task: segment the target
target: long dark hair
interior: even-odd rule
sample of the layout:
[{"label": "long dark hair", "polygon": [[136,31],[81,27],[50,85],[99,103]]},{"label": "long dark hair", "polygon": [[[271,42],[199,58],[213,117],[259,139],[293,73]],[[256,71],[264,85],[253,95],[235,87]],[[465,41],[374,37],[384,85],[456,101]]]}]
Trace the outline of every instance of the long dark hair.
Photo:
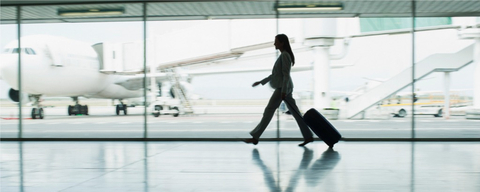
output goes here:
[{"label": "long dark hair", "polygon": [[284,34],[280,34],[276,35],[276,37],[277,38],[279,42],[283,43],[283,49],[288,52],[292,60],[292,67],[295,63],[295,58],[293,53],[289,42],[289,38]]}]

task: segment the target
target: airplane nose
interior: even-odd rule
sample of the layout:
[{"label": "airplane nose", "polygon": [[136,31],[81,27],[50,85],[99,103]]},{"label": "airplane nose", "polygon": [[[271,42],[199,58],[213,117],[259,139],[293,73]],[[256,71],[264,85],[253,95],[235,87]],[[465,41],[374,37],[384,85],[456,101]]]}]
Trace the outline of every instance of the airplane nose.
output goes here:
[{"label": "airplane nose", "polygon": [[17,89],[18,89],[18,59],[19,58],[14,55],[1,55],[0,58],[1,62],[0,67],[0,79],[2,79],[8,83],[12,88]]}]

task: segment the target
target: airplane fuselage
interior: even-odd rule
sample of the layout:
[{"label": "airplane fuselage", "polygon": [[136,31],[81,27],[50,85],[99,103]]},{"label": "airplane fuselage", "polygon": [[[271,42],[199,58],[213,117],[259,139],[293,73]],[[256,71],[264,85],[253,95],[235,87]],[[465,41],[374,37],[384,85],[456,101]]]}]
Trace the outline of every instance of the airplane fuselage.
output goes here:
[{"label": "airplane fuselage", "polygon": [[17,47],[17,41],[8,44],[1,55],[2,61],[0,73],[3,80],[5,80],[13,89],[18,90],[18,51],[21,52],[22,82],[22,92],[34,95],[73,97],[81,96],[91,98],[121,99],[139,97],[143,95],[143,90],[128,90],[121,86],[114,83],[123,76],[118,75],[108,75],[99,72],[100,68],[99,59],[93,48],[88,44],[77,41],[59,37],[37,35],[33,36],[22,37],[21,41],[22,47],[21,51]]}]

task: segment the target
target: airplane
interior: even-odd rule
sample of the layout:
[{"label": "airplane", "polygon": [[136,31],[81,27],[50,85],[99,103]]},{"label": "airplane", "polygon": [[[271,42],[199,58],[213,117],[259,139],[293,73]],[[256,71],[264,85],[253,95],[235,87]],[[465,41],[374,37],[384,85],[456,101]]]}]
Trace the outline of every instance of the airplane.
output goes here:
[{"label": "airplane", "polygon": [[124,75],[111,75],[100,72],[100,63],[96,52],[89,44],[78,41],[65,38],[45,35],[34,35],[21,37],[21,49],[17,49],[18,41],[13,41],[7,44],[0,56],[2,61],[0,70],[1,78],[8,83],[11,87],[9,91],[9,98],[16,103],[20,100],[18,81],[18,55],[21,51],[22,69],[22,93],[28,93],[29,98],[33,100],[34,107],[31,112],[32,119],[44,119],[44,113],[40,100],[41,96],[54,97],[71,97],[76,104],[68,106],[68,115],[84,114],[88,115],[88,106],[79,104],[79,97],[94,98],[119,99],[120,103],[116,107],[116,112],[118,116],[122,110],[125,115],[127,114],[127,105],[123,103],[123,99],[139,97],[143,96],[143,90],[129,82],[132,77]]}]

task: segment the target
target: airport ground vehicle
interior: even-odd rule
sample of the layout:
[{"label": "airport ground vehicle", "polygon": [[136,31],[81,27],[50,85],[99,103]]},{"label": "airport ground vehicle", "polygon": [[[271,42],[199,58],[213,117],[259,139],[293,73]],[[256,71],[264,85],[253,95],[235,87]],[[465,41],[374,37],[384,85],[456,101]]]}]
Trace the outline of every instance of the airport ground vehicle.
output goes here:
[{"label": "airport ground vehicle", "polygon": [[[415,115],[432,115],[435,117],[442,117],[443,115],[443,106],[439,105],[422,105],[418,106],[418,105],[414,107]],[[391,107],[392,110],[391,113],[394,117],[404,117],[411,113],[411,106],[409,105],[405,105],[403,106],[399,106]]]},{"label": "airport ground vehicle", "polygon": [[182,105],[179,99],[163,97],[158,97],[156,101],[152,102],[150,105],[151,113],[154,117],[158,117],[161,115],[173,115],[174,117],[178,117],[182,112]]}]

